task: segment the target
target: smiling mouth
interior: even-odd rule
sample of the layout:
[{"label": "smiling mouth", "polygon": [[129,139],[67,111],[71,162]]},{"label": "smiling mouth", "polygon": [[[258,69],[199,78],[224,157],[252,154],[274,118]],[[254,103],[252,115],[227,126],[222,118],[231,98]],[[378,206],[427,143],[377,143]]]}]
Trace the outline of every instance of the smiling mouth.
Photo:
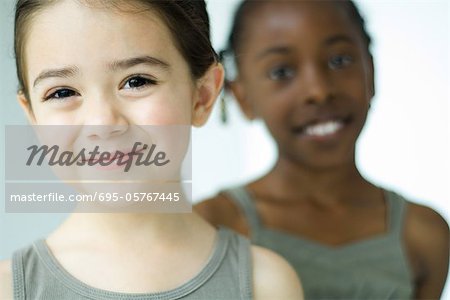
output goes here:
[{"label": "smiling mouth", "polygon": [[130,158],[131,160],[132,156],[144,152],[145,148],[142,148],[137,150],[133,151],[130,149],[126,150],[122,150],[112,151],[111,152],[107,151],[110,155],[109,159],[102,159],[101,160],[100,155],[81,160],[83,163],[90,164],[113,164],[118,163],[121,159],[122,163],[127,162]]},{"label": "smiling mouth", "polygon": [[332,118],[330,119],[311,122],[310,124],[295,128],[294,131],[296,134],[300,134],[303,136],[315,138],[325,138],[334,135],[344,128],[352,119],[348,117],[346,118]]},{"label": "smiling mouth", "polygon": [[333,134],[337,132],[339,130],[344,127],[344,123],[342,121],[338,120],[331,120],[333,121],[329,121],[322,123],[321,123],[314,125],[307,126],[304,131],[304,134],[308,136],[316,136],[321,137]]}]

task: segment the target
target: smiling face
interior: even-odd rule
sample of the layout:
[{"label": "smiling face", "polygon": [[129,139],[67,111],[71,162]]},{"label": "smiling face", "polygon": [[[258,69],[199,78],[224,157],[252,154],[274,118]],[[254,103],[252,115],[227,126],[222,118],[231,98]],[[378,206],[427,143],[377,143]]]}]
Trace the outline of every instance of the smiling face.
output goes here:
[{"label": "smiling face", "polygon": [[[113,155],[119,151],[137,161],[137,156],[150,157],[152,143],[159,147],[153,152],[163,151],[171,161],[170,165],[153,169],[145,166],[134,168],[133,176],[124,172],[125,164],[121,168],[106,166],[81,166],[76,164],[57,173],[61,179],[121,180],[175,179],[189,143],[191,125],[200,126],[206,121],[221,87],[224,69],[218,64],[213,63],[200,78],[194,78],[190,66],[178,49],[171,32],[158,13],[147,6],[137,10],[126,1],[119,7],[90,6],[79,0],[59,0],[34,14],[27,30],[24,46],[24,76],[29,98],[20,92],[18,99],[32,124],[53,126],[42,126],[37,129],[41,141],[48,145],[59,145],[63,150],[73,152],[75,156],[84,150],[91,151],[98,146],[100,152]],[[98,154],[89,161],[111,163],[111,159],[102,160]],[[140,147],[133,148],[136,143],[140,143]]]},{"label": "smiling face", "polygon": [[308,1],[275,1],[261,4],[246,16],[238,50],[239,76],[237,81],[232,84],[232,89],[245,113],[251,118],[258,117],[263,119],[278,145],[280,156],[310,168],[326,168],[354,162],[354,149],[356,140],[364,124],[370,100],[373,95],[373,71],[371,58],[359,29],[346,10],[339,2]]}]

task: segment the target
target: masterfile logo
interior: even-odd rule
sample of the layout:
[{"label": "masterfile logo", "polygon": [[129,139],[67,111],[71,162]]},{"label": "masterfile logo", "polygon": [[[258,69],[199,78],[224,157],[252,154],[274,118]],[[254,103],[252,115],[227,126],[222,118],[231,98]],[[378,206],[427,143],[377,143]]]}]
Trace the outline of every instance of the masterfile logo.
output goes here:
[{"label": "masterfile logo", "polygon": [[5,199],[5,207],[8,212],[92,212],[188,212],[192,211],[191,202],[192,198],[191,179],[191,129],[190,125],[146,126],[128,126],[119,130],[116,126],[94,126],[7,125],[5,129],[6,146]]}]

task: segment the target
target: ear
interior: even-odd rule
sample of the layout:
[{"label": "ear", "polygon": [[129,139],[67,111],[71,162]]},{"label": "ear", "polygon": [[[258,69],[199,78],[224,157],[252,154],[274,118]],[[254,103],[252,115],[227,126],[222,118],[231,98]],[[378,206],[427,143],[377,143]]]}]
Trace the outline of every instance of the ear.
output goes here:
[{"label": "ear", "polygon": [[36,119],[32,109],[30,100],[28,99],[27,98],[23,92],[24,91],[19,91],[16,96],[17,100],[19,104],[23,110],[30,124],[35,125],[36,123]]},{"label": "ear", "polygon": [[256,117],[253,107],[248,99],[247,99],[244,86],[243,85],[238,78],[237,80],[229,83],[229,87],[238,103],[241,109],[241,110],[244,114],[249,120],[254,120]]},{"label": "ear", "polygon": [[207,71],[203,77],[198,80],[196,86],[196,90],[193,103],[192,118],[192,125],[199,127],[205,124],[212,110],[214,104],[222,88],[223,83],[224,79],[224,70],[223,66],[219,62],[210,67]]}]

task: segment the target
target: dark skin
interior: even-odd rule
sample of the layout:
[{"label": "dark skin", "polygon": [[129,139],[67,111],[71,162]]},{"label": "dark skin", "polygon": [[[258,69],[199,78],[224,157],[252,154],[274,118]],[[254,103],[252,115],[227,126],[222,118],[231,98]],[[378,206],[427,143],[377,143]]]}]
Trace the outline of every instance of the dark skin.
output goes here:
[{"label": "dark skin", "polygon": [[[307,239],[326,246],[336,248],[387,233],[387,210],[383,191],[363,178],[355,165],[355,143],[365,122],[370,102],[374,94],[372,60],[358,27],[345,10],[334,3],[278,1],[262,4],[247,15],[240,44],[238,61],[239,75],[236,81],[231,84],[231,88],[243,111],[249,119],[262,118],[277,144],[279,156],[275,165],[269,173],[245,187],[252,194],[264,226]],[[404,224],[403,241],[414,278],[416,299],[437,299],[441,294],[446,279],[449,256],[449,227],[442,217],[431,209],[417,204],[408,203]],[[225,225],[245,235],[251,235],[248,225],[240,210],[224,194],[220,194],[197,205],[194,209],[214,225]]]}]

